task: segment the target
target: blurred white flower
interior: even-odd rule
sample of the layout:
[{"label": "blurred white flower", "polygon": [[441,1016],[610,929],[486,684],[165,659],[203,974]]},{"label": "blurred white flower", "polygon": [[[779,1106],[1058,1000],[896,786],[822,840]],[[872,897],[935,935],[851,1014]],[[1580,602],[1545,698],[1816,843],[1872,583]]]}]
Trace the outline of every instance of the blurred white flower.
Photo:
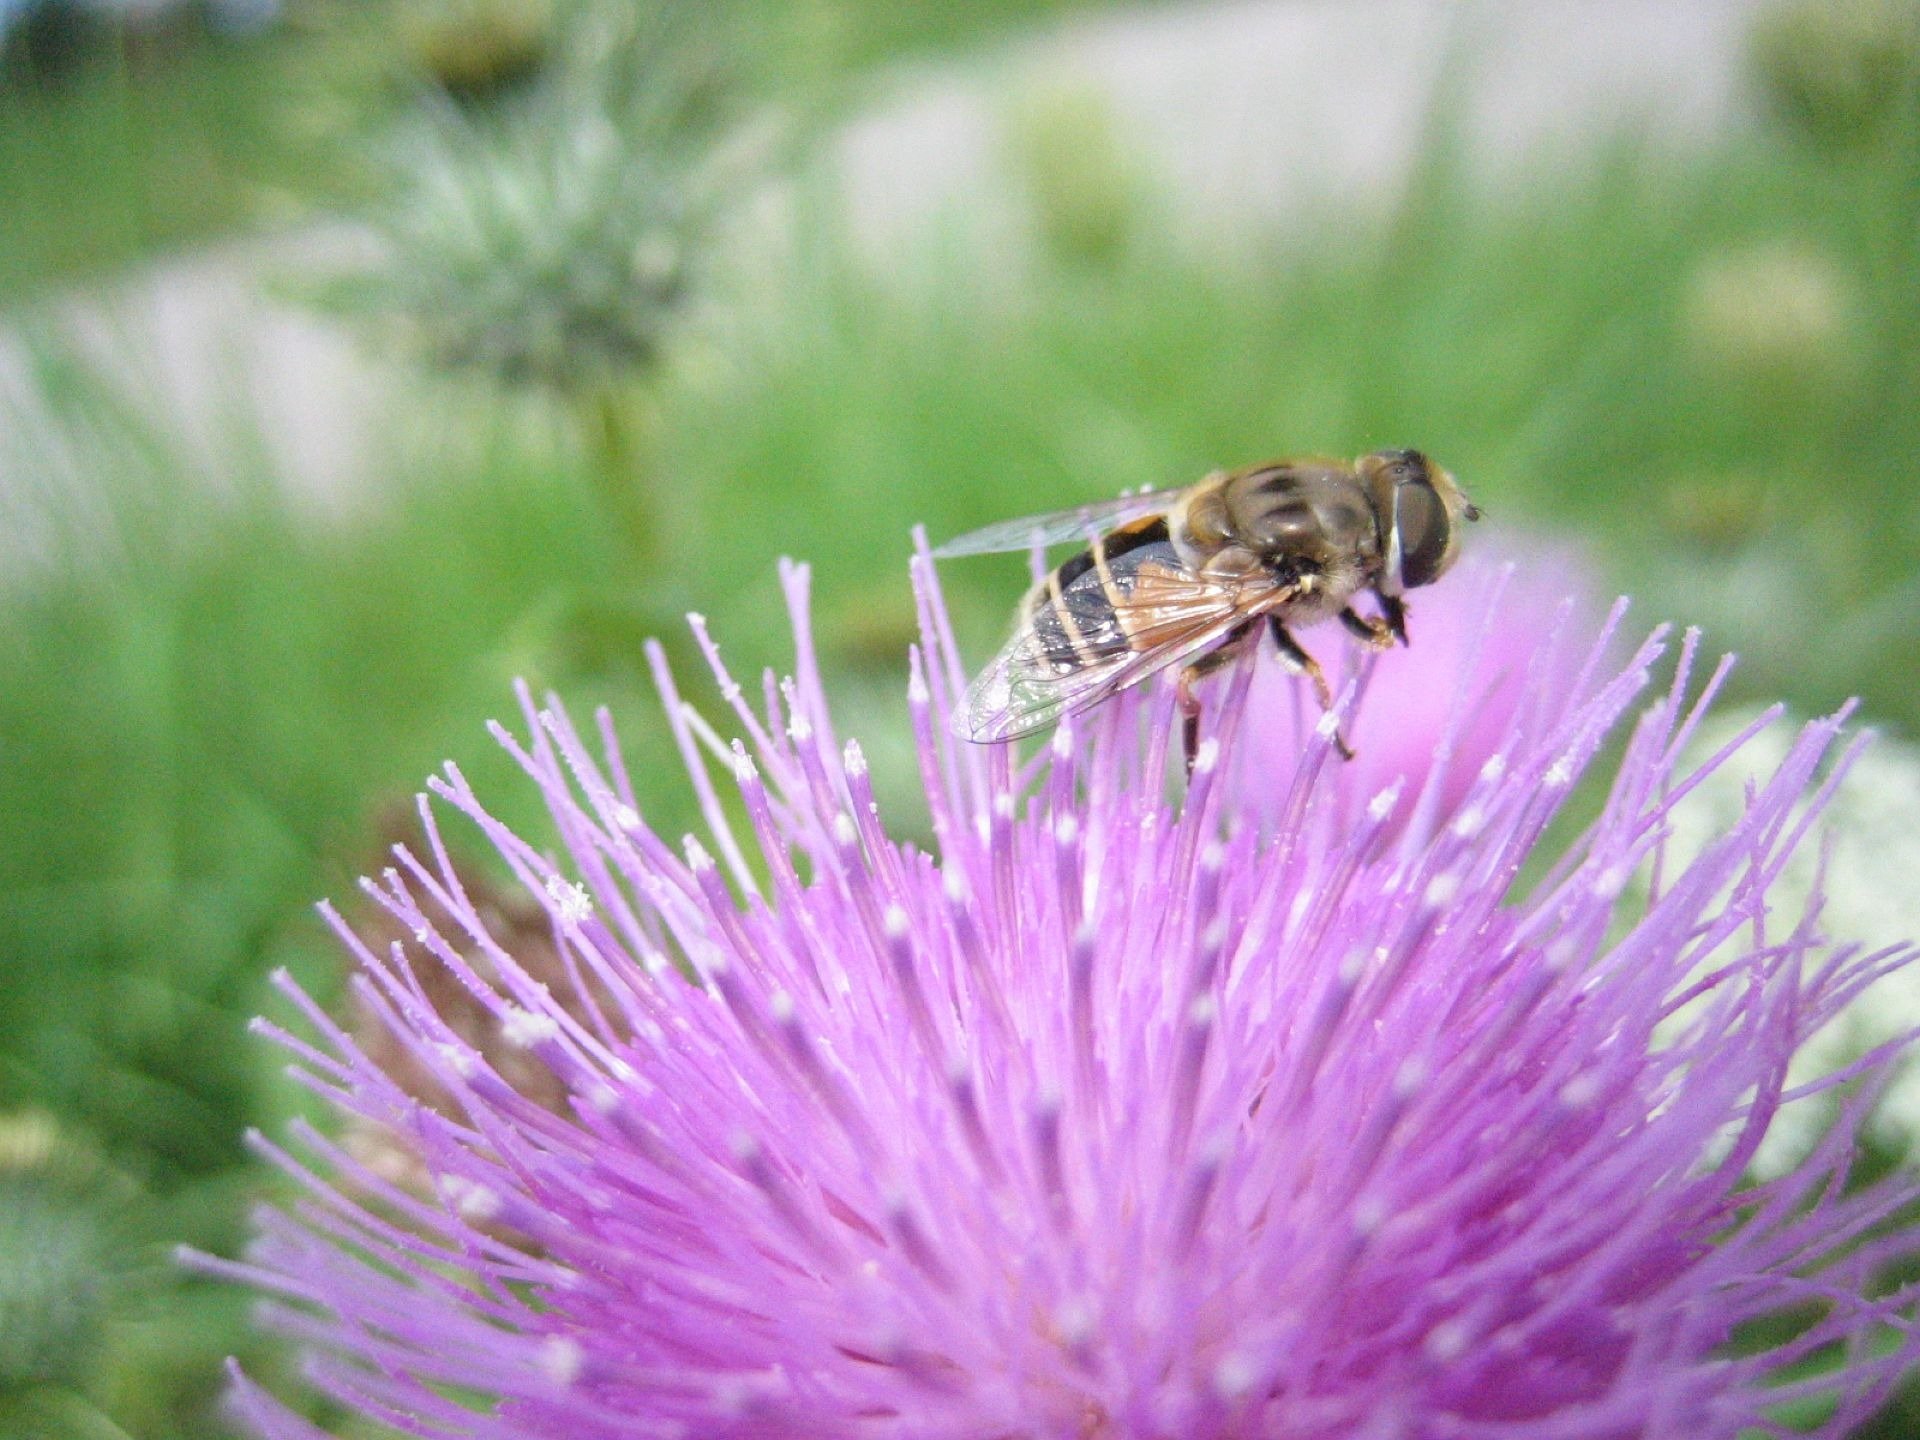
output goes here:
[{"label": "blurred white flower", "polygon": [[1784,389],[1804,398],[1806,390],[1827,387],[1847,372],[1852,358],[1849,332],[1855,311],[1849,279],[1834,261],[1818,251],[1796,243],[1773,241],[1725,251],[1702,262],[1689,282],[1683,300],[1683,326],[1694,361],[1714,378],[1746,387]]},{"label": "blurred white flower", "polygon": [[[1821,934],[1870,951],[1896,945],[1920,930],[1920,748],[1882,737],[1857,752],[1839,776],[1831,803],[1819,821],[1826,843],[1800,847],[1770,889],[1766,923],[1771,937],[1785,937],[1804,919],[1817,884],[1821,899],[1816,922]],[[1665,870],[1670,875],[1734,825],[1747,808],[1749,787],[1762,786],[1788,755],[1794,728],[1775,724],[1753,737],[1730,763],[1716,769],[1675,811]],[[1881,979],[1804,1045],[1794,1061],[1788,1083],[1796,1085],[1843,1068],[1874,1048],[1920,1026],[1920,974],[1909,968]],[[1904,1154],[1920,1139],[1920,1066],[1900,1070],[1881,1101],[1876,1121],[1881,1139]],[[1814,1106],[1797,1105],[1784,1108],[1755,1162],[1763,1172],[1776,1173],[1806,1153],[1824,1125]],[[1708,725],[1693,746],[1696,763],[1722,748],[1754,722],[1736,717]]]}]

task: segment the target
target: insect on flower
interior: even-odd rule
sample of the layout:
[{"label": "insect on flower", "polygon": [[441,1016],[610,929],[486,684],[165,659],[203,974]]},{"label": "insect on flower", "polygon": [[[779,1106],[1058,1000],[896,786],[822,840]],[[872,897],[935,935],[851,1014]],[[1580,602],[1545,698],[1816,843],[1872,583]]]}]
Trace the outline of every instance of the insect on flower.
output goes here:
[{"label": "insect on flower", "polygon": [[[961,737],[986,744],[1029,735],[1184,661],[1178,685],[1187,771],[1194,767],[1202,709],[1193,687],[1199,680],[1253,650],[1264,627],[1286,662],[1310,678],[1323,711],[1332,709],[1331,689],[1318,662],[1295,641],[1291,629],[1335,618],[1377,650],[1407,642],[1404,591],[1434,582],[1451,566],[1458,552],[1457,521],[1481,515],[1449,474],[1417,450],[1384,450],[1348,463],[1317,457],[1275,461],[1212,474],[1188,488],[1144,492],[1071,510],[993,525],[945,544],[934,552],[938,559],[1074,541],[1091,541],[1032,588],[1020,605],[1013,635],[970,687],[955,718]],[[1363,617],[1350,603],[1363,590],[1373,591],[1380,613]]]}]

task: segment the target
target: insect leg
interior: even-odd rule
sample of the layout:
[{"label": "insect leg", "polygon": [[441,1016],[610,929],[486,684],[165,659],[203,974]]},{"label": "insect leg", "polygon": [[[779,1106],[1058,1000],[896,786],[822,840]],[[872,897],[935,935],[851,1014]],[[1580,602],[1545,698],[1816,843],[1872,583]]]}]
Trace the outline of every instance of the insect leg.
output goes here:
[{"label": "insect leg", "polygon": [[1346,629],[1373,649],[1380,650],[1391,648],[1395,638],[1395,633],[1387,619],[1379,617],[1363,617],[1350,607],[1343,608],[1338,617]]},{"label": "insect leg", "polygon": [[[1268,615],[1269,627],[1277,647],[1283,658],[1297,670],[1307,675],[1314,687],[1317,698],[1323,711],[1332,711],[1333,699],[1329,684],[1319,663],[1299,645],[1278,615]],[[1351,760],[1355,755],[1337,728],[1332,740],[1344,759]]]},{"label": "insect leg", "polygon": [[1398,596],[1379,594],[1379,598],[1383,619],[1391,635],[1404,646],[1409,643],[1406,627],[1406,609],[1403,600]]},{"label": "insect leg", "polygon": [[1179,673],[1177,688],[1177,701],[1182,716],[1185,769],[1187,777],[1191,779],[1197,753],[1202,705],[1192,688],[1196,682],[1224,666],[1241,655],[1241,644],[1252,630],[1254,622],[1249,620],[1231,630],[1217,647],[1185,666]]}]

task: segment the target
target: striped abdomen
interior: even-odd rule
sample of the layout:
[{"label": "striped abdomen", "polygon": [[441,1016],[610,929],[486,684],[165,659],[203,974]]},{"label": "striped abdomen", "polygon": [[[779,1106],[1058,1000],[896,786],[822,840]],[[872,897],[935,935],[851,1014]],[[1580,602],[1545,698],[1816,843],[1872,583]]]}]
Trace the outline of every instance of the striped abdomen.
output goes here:
[{"label": "striped abdomen", "polygon": [[1096,539],[1089,547],[1069,557],[1027,595],[1024,619],[1038,651],[1036,658],[1060,674],[1087,667],[1126,650],[1148,650],[1156,641],[1130,602],[1141,580],[1156,569],[1177,574],[1183,567],[1171,541],[1166,516],[1157,514],[1134,521]]}]

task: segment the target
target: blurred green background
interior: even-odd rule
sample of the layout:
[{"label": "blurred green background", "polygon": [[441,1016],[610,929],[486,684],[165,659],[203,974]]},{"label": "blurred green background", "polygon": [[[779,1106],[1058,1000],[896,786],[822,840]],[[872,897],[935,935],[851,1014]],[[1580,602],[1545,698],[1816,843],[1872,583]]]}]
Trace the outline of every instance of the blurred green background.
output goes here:
[{"label": "blurred green background", "polygon": [[[902,693],[908,527],[943,533],[1292,450],[1431,449],[1508,529],[1577,536],[1607,584],[1743,653],[1742,690],[1822,711],[1852,693],[1896,736],[1920,729],[1920,12],[1907,0],[1687,5],[1662,107],[1634,99],[1652,5],[1542,7],[1530,32],[1511,5],[1156,4],[783,0],[627,5],[598,0],[235,0],[127,5],[0,1],[0,1436],[177,1437],[213,1435],[223,1355],[271,1375],[287,1362],[245,1329],[246,1297],[181,1277],[167,1259],[177,1241],[232,1253],[263,1180],[238,1143],[299,1103],[245,1027],[276,964],[333,994],[340,964],[308,907],[380,861],[396,807],[449,755],[512,817],[529,804],[481,724],[511,711],[514,676],[614,710],[651,812],[669,826],[687,807],[640,648],[654,634],[686,662],[682,611],[705,611],[739,672],[786,661],[775,557],[814,563],[818,628],[845,728],[861,735],[912,830]],[[953,567],[950,595],[975,650],[998,638],[1022,561]],[[1279,78],[1178,66],[1244,28],[1275,54]],[[1879,1433],[1917,1433],[1899,1405]]]}]

